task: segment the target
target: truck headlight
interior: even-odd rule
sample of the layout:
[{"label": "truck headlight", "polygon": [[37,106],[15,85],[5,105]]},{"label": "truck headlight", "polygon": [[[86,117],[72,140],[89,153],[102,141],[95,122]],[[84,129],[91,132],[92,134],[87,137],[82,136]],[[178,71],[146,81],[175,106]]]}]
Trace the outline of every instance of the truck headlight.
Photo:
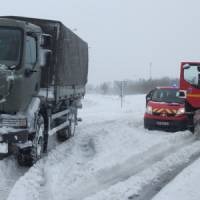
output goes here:
[{"label": "truck headlight", "polygon": [[147,114],[152,114],[152,107],[151,106],[147,106],[146,111]]},{"label": "truck headlight", "polygon": [[3,114],[1,117],[0,115],[0,126],[5,127],[20,128],[27,128],[27,119],[24,117],[19,117],[17,116],[15,117],[7,115],[4,116]]},{"label": "truck headlight", "polygon": [[177,111],[176,115],[180,115],[185,114],[185,108],[179,108]]}]

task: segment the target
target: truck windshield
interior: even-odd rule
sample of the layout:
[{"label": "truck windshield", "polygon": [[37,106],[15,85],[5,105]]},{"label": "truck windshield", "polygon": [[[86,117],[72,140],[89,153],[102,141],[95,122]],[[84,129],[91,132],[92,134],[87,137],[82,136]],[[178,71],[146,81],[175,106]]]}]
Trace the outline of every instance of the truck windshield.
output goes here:
[{"label": "truck windshield", "polygon": [[20,30],[16,29],[7,28],[3,27],[0,27],[0,64],[3,65],[10,66],[19,64],[20,58],[20,54],[22,33]]},{"label": "truck windshield", "polygon": [[152,96],[152,100],[155,101],[159,102],[174,103],[184,103],[184,100],[180,98],[179,97],[178,89],[159,89],[155,90]]},{"label": "truck windshield", "polygon": [[188,63],[187,67],[184,68],[184,80],[191,84],[191,85],[198,86],[199,88],[200,84],[200,65],[194,65],[196,64],[189,65]]}]

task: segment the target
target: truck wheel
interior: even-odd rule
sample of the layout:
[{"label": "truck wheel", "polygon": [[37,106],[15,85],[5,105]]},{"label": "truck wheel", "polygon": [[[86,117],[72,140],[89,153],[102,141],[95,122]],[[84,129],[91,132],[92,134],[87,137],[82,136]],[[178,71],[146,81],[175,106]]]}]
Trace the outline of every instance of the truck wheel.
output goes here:
[{"label": "truck wheel", "polygon": [[188,127],[188,130],[192,133],[194,134],[194,127]]},{"label": "truck wheel", "polygon": [[18,157],[18,161],[19,165],[26,166],[31,166],[39,160],[42,156],[44,152],[44,139],[45,131],[44,119],[42,115],[40,114],[39,114],[37,119],[36,126],[36,133],[34,138],[32,142],[32,147],[30,147],[27,149],[23,149],[19,151]]},{"label": "truck wheel", "polygon": [[69,126],[64,129],[57,132],[57,137],[58,141],[63,142],[67,140],[73,136],[74,136],[76,127],[76,117],[74,113],[72,113],[70,117],[69,124]]},{"label": "truck wheel", "polygon": [[144,128],[147,129],[148,129],[147,125],[144,121]]},{"label": "truck wheel", "polygon": [[144,129],[151,130],[152,130],[152,127],[149,125],[144,121]]}]

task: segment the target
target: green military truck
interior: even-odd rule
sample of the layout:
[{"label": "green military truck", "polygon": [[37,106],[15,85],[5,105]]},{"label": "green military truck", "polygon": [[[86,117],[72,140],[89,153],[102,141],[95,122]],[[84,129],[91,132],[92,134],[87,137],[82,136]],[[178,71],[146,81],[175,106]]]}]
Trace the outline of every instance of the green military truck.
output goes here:
[{"label": "green military truck", "polygon": [[88,68],[88,45],[74,33],[58,21],[12,16],[4,16],[0,18],[0,154],[4,156],[12,154],[16,155],[19,164],[29,166],[33,165],[47,151],[49,135],[56,134],[59,141],[65,141],[74,135],[76,125],[79,120],[77,116],[77,109],[82,107],[81,100],[85,93],[85,86],[87,82]]}]

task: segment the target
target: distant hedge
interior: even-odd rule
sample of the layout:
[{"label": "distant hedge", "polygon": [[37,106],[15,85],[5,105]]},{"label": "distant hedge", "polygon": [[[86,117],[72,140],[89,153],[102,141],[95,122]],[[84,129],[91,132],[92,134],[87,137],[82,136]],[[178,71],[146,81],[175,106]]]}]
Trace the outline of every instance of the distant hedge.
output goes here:
[{"label": "distant hedge", "polygon": [[177,85],[177,87],[179,83],[179,79],[176,79],[165,77],[158,79],[151,79],[147,80],[143,79],[140,79],[136,81],[130,80],[118,81],[108,82],[104,82],[101,84],[97,86],[94,86],[90,84],[87,85],[87,92],[92,93],[111,94],[115,94],[119,95],[123,92],[124,95],[135,94],[142,94],[146,93],[152,89],[158,86],[168,86]]}]

